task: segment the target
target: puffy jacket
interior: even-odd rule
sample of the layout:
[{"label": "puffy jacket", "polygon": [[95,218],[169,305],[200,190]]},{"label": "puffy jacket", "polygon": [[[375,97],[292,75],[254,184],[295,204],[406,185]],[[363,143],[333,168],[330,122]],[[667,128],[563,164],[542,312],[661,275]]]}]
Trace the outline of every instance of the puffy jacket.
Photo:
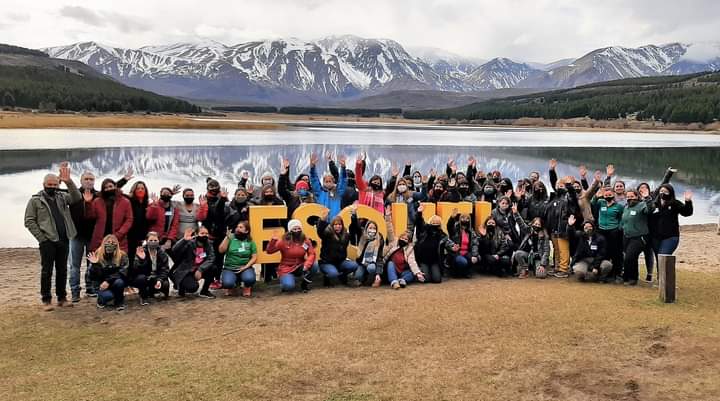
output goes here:
[{"label": "puffy jacket", "polygon": [[522,239],[519,244],[518,249],[527,252],[535,254],[540,260],[540,266],[549,266],[550,246],[551,239],[550,241],[549,235],[544,229],[537,233],[535,233],[532,229],[522,218],[518,218],[517,221],[521,231]]},{"label": "puffy jacket", "polygon": [[145,252],[145,259],[140,259],[136,254],[133,266],[128,272],[129,277],[135,277],[139,275],[144,275],[147,277],[155,277],[160,280],[167,280],[169,275],[169,257],[167,253],[160,248],[158,248],[156,258],[156,266],[154,271],[149,249],[145,246],[144,248]]},{"label": "puffy jacket", "polygon": [[415,222],[416,236],[415,252],[416,260],[420,263],[432,264],[441,262],[441,255],[444,253],[442,248],[445,244],[447,240],[447,235],[442,231],[440,227],[434,229],[424,221],[421,213],[417,213]]},{"label": "puffy jacket", "polygon": [[347,182],[346,173],[346,169],[343,167],[340,168],[340,177],[334,192],[329,191],[321,185],[315,166],[311,166],[310,173],[310,180],[312,191],[315,197],[316,202],[324,206],[329,209],[328,218],[331,219],[338,215],[341,210],[342,198],[346,188]]},{"label": "puffy jacket", "polygon": [[301,264],[304,270],[309,270],[316,261],[316,255],[315,250],[310,240],[306,239],[301,243],[293,241],[286,235],[283,239],[275,240],[271,240],[268,245],[266,251],[269,255],[277,252],[281,252],[281,261],[277,269],[278,276],[280,276],[291,273]]},{"label": "puffy jacket", "polygon": [[127,280],[128,269],[129,263],[127,254],[123,252],[119,264],[116,264],[114,260],[106,261],[100,259],[97,263],[93,263],[90,267],[90,274],[93,279],[94,280],[101,283],[106,282],[111,285],[118,279]]}]

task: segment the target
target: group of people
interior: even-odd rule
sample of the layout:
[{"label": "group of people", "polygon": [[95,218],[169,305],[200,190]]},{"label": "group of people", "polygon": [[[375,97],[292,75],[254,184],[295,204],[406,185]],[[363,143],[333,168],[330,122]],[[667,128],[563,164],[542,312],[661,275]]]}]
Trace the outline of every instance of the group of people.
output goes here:
[{"label": "group of people", "polygon": [[[672,254],[679,245],[679,217],[693,214],[692,193],[686,192],[680,201],[669,181],[676,170],[669,167],[657,188],[643,182],[631,189],[616,177],[613,164],[589,177],[588,170],[581,165],[577,177],[558,174],[556,160],[549,161],[549,187],[543,181],[536,170],[514,183],[499,171],[483,172],[471,156],[464,172],[450,159],[443,174],[421,174],[407,162],[402,172],[395,165],[386,180],[378,174],[365,179],[367,154],[361,155],[350,170],[343,155],[336,161],[327,153],[328,173],[318,174],[319,156],[311,155],[309,172],[290,177],[290,160],[283,159],[278,177],[262,175],[256,188],[245,171],[232,195],[216,180],[208,177],[204,194],[196,197],[193,188],[162,187],[156,195],[140,180],[133,181],[133,170],[117,181],[106,177],[96,190],[94,174],[89,171],[82,172],[79,189],[71,178],[68,162],[61,163],[59,173],[44,176],[43,189],[29,199],[25,215],[25,225],[39,243],[41,262],[41,297],[45,310],[80,302],[82,280],[88,297],[97,297],[97,306],[125,309],[126,288],[136,288],[142,306],[158,296],[168,298],[172,286],[180,298],[194,293],[203,298],[215,298],[214,290],[224,289],[227,295],[250,297],[257,279],[258,245],[251,239],[250,211],[255,206],[286,205],[288,218],[265,222],[274,227],[287,227],[287,233],[275,232],[263,251],[280,255],[280,263],[261,263],[260,276],[267,284],[277,280],[282,292],[308,291],[316,275],[322,274],[323,284],[402,288],[414,282],[441,283],[445,277],[468,278],[477,273],[519,278],[574,277],[580,281],[614,282],[637,286],[639,278],[638,259],[643,253],[647,272],[646,281],[652,281],[653,269],[658,254]],[[472,224],[478,216],[453,209],[449,217],[424,213],[430,203],[485,202],[492,210],[479,224]],[[327,213],[310,220],[320,241],[321,251],[292,213],[305,203],[321,204]],[[407,230],[393,230],[393,203],[407,204]],[[386,221],[380,222],[358,217],[359,204],[379,211]],[[340,213],[345,208],[352,210],[351,222],[347,227]],[[51,285],[54,269],[56,286],[56,304],[52,303]],[[348,255],[349,245],[357,246],[357,257]],[[86,260],[87,269],[81,281],[81,267]],[[387,235],[382,236],[379,223],[385,224]],[[69,280],[71,300],[67,299],[66,284]],[[172,200],[179,193],[183,200]]]}]

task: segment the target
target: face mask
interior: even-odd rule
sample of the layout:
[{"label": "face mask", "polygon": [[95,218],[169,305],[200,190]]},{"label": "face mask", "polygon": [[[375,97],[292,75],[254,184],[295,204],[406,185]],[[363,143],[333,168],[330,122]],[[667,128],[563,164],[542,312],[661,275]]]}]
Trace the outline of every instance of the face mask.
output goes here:
[{"label": "face mask", "polygon": [[485,188],[484,190],[484,194],[487,196],[492,196],[495,192],[496,191],[492,188]]},{"label": "face mask", "polygon": [[147,245],[148,249],[153,250],[155,250],[159,248],[159,241],[153,240],[149,241],[147,241]]},{"label": "face mask", "polygon": [[499,183],[501,179],[499,178],[501,177],[493,177],[492,180],[493,182],[498,183]]},{"label": "face mask", "polygon": [[117,246],[114,244],[110,243],[106,243],[104,246],[105,253],[108,254],[114,254],[117,249]]},{"label": "face mask", "polygon": [[556,191],[556,193],[559,195],[563,195],[567,193],[565,192],[567,192],[565,188],[558,188]]},{"label": "face mask", "polygon": [[607,201],[605,202],[612,202],[614,200],[614,196],[606,196],[603,198]]},{"label": "face mask", "polygon": [[377,230],[373,229],[368,229],[367,232],[367,238],[371,240],[375,238],[377,234]]},{"label": "face mask", "polygon": [[239,196],[235,198],[235,202],[238,204],[243,204],[247,201],[247,197],[245,196]]},{"label": "face mask", "polygon": [[380,184],[376,183],[371,183],[370,185],[373,190],[378,191],[382,189],[382,186]]},{"label": "face mask", "polygon": [[667,200],[665,201],[671,200],[671,196],[670,193],[664,193],[664,192],[660,194],[662,200]]},{"label": "face mask", "polygon": [[56,188],[44,187],[44,190],[47,195],[51,197],[53,197],[54,196],[56,192]]},{"label": "face mask", "polygon": [[488,225],[487,228],[486,228],[489,233],[493,233],[495,230],[495,226],[493,225]]},{"label": "face mask", "polygon": [[414,177],[413,180],[413,184],[416,186],[421,186],[422,184],[422,178],[420,177]]},{"label": "face mask", "polygon": [[335,189],[336,185],[332,182],[328,182],[330,183],[326,183],[323,185],[325,189],[330,191]]},{"label": "face mask", "polygon": [[298,191],[298,195],[302,197],[307,197],[309,195],[309,191],[305,189],[302,189]]},{"label": "face mask", "polygon": [[407,191],[407,189],[408,189],[406,185],[398,185],[397,189],[399,193],[403,193]]},{"label": "face mask", "polygon": [[470,225],[470,221],[468,220],[461,220],[460,222],[463,227],[469,227]]},{"label": "face mask", "polygon": [[111,199],[115,197],[115,190],[103,190],[102,193],[103,198],[107,199]]},{"label": "face mask", "polygon": [[207,243],[208,239],[208,237],[206,236],[198,236],[197,235],[196,240],[199,244],[203,244]]},{"label": "face mask", "polygon": [[532,227],[533,231],[538,232],[540,232],[542,229],[542,227],[538,226],[534,226]]},{"label": "face mask", "polygon": [[235,233],[235,237],[240,240],[244,240],[247,239],[248,235],[247,233],[243,233],[243,232],[236,231]]},{"label": "face mask", "polygon": [[591,228],[587,228],[589,229],[585,229],[584,232],[587,237],[591,237],[593,234],[594,230]]},{"label": "face mask", "polygon": [[437,232],[441,230],[441,227],[438,225],[429,225],[430,230],[433,232]]},{"label": "face mask", "polygon": [[459,187],[459,192],[464,195],[467,195],[469,192],[469,187],[464,186],[460,186],[462,187]]},{"label": "face mask", "polygon": [[137,199],[142,199],[144,198],[146,193],[145,189],[138,189],[135,191],[135,195]]},{"label": "face mask", "polygon": [[628,205],[632,207],[633,206],[637,205],[640,202],[636,199],[628,199],[627,202]]},{"label": "face mask", "polygon": [[192,204],[194,201],[194,197],[185,197],[183,198],[185,203],[188,204]]},{"label": "face mask", "polygon": [[582,188],[575,188],[575,192],[578,194],[580,194],[582,192]]},{"label": "face mask", "polygon": [[273,181],[274,180],[270,179],[265,178],[267,179],[262,179],[261,182],[263,186],[268,185],[273,185]]},{"label": "face mask", "polygon": [[207,188],[208,194],[215,196],[219,194],[220,191],[219,188],[214,188],[215,187],[211,188]]},{"label": "face mask", "polygon": [[172,197],[172,195],[162,195],[160,198],[163,202],[168,203],[171,201]]},{"label": "face mask", "polygon": [[398,241],[398,246],[403,247],[407,246],[408,245],[408,241],[401,239],[399,240]]},{"label": "face mask", "polygon": [[265,194],[263,195],[264,199],[269,200],[271,200],[275,198],[274,194]]},{"label": "face mask", "polygon": [[291,234],[292,238],[296,240],[299,240],[301,238],[302,234],[302,232],[300,231],[292,231]]}]

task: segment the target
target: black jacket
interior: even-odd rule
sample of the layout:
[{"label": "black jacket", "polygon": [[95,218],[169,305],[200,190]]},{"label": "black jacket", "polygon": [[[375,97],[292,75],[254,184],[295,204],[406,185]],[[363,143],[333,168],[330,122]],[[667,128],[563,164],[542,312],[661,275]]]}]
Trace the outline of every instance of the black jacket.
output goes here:
[{"label": "black jacket", "polygon": [[175,264],[169,272],[171,279],[177,288],[182,280],[189,274],[194,274],[195,248],[202,247],[205,253],[205,257],[198,269],[203,272],[213,267],[215,257],[212,240],[208,240],[204,247],[198,245],[196,239],[186,240],[183,238],[173,245],[171,256]]},{"label": "black jacket", "polygon": [[563,237],[567,237],[568,221],[569,215],[576,215],[579,209],[577,199],[577,195],[571,183],[565,183],[565,194],[559,194],[554,191],[549,201],[545,217],[546,227],[549,233]]},{"label": "black jacket", "polygon": [[345,229],[339,235],[335,233],[332,225],[323,220],[318,220],[317,227],[318,234],[322,242],[322,246],[320,254],[320,264],[325,263],[332,264],[337,266],[347,259],[347,249],[350,239],[349,232]]},{"label": "black jacket", "polygon": [[590,269],[598,268],[603,260],[607,258],[606,251],[607,253],[606,241],[603,235],[597,232],[592,235],[589,242],[583,231],[578,231],[570,229],[570,234],[575,236],[578,240],[576,251],[573,257],[573,264],[585,258],[593,258]]},{"label": "black jacket", "polygon": [[[91,219],[87,219],[84,217],[85,213],[85,208],[86,202],[77,202],[70,205],[70,209],[71,217],[75,226],[77,234],[75,238],[90,241],[94,230],[95,220]],[[93,195],[93,200],[98,196],[98,192],[93,189],[91,191]],[[84,192],[81,188],[81,194]]]},{"label": "black jacket", "polygon": [[684,203],[676,199],[669,201],[662,205],[659,199],[649,205],[650,212],[648,220],[649,230],[652,237],[660,240],[679,236],[679,227],[678,214],[687,217],[693,215],[693,205],[691,200]]},{"label": "black jacket", "polygon": [[417,240],[414,249],[416,260],[418,264],[433,264],[441,262],[442,249],[447,239],[447,237],[440,227],[435,228],[424,221],[421,213],[417,213],[415,221],[415,225]]},{"label": "black jacket", "polygon": [[111,285],[118,279],[127,280],[128,269],[129,265],[128,256],[123,254],[118,265],[111,261],[105,262],[101,260],[97,263],[93,263],[90,268],[90,274],[92,279],[100,283],[107,282]]},{"label": "black jacket", "polygon": [[154,277],[160,280],[167,280],[169,273],[169,256],[163,249],[157,249],[156,268],[154,272],[152,269],[152,263],[147,246],[144,247],[145,253],[145,258],[141,259],[135,256],[135,261],[133,267],[128,271],[129,277],[135,277],[139,275],[143,275],[147,277]]}]

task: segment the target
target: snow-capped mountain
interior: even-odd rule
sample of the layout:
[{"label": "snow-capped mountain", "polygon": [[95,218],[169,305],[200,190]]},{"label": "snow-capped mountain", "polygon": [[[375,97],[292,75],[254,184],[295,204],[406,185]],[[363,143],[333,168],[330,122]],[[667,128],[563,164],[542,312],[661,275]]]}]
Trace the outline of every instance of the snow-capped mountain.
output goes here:
[{"label": "snow-capped mountain", "polygon": [[506,58],[496,58],[484,64],[472,72],[465,80],[466,84],[476,90],[484,90],[506,88],[513,88],[522,87],[519,84],[528,78],[542,72],[524,63],[518,63]]},{"label": "snow-capped mountain", "polygon": [[615,79],[670,74],[680,74],[720,69],[720,49],[717,44],[699,46],[676,43],[658,46],[649,45],[636,48],[608,47],[595,50],[577,59],[566,59],[547,64],[517,62],[504,58],[496,58],[487,62],[431,48],[413,48],[411,54],[397,42],[387,39],[369,39],[344,34],[311,41],[290,38],[250,42],[229,46],[213,41],[153,46],[130,49],[107,46],[92,41],[42,49],[52,57],[80,61],[126,84],[167,95],[198,99],[265,102],[279,104],[317,103],[368,96],[399,90],[429,90],[469,92],[509,88],[562,88]]}]

